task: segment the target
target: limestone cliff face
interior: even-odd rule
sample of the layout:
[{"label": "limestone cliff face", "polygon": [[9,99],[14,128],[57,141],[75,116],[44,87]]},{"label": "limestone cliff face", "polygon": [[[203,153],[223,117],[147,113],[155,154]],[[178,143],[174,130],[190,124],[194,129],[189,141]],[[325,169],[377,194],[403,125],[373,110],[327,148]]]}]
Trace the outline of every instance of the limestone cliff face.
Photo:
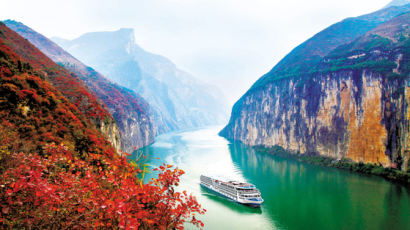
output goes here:
[{"label": "limestone cliff face", "polygon": [[120,153],[121,149],[122,151],[122,146],[120,134],[120,131],[117,126],[116,122],[112,119],[104,121],[101,121],[97,126],[97,127],[107,140],[111,142],[112,146],[116,149],[117,153]]},{"label": "limestone cliff face", "polygon": [[365,162],[380,163],[387,166],[407,165],[409,148],[408,137],[409,128],[408,124],[409,118],[408,108],[410,87],[408,79],[392,79],[370,71],[343,71],[316,76],[305,82],[299,79],[286,79],[270,84],[262,90],[246,95],[235,107],[230,123],[221,133],[231,139],[240,140],[246,144],[271,146],[278,145],[290,151],[304,153],[314,153],[339,159],[346,157],[358,162]]},{"label": "limestone cliff face", "polygon": [[348,158],[356,162],[377,163],[387,167],[392,167],[407,170],[409,162],[410,78],[410,25],[410,11],[380,25],[353,41],[340,46],[331,51],[325,56],[312,62],[302,55],[297,66],[284,64],[280,72],[276,71],[277,67],[257,81],[247,93],[234,105],[230,121],[220,134],[230,139],[239,140],[249,145],[280,146],[294,153],[307,154],[317,154],[337,159]]}]

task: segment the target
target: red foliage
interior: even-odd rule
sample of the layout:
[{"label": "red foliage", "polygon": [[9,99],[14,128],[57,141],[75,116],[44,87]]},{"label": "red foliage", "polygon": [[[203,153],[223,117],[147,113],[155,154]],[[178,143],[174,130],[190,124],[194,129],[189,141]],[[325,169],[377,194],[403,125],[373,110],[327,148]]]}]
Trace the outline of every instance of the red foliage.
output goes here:
[{"label": "red foliage", "polygon": [[[18,131],[17,135],[20,143],[9,147],[11,151],[36,151],[41,153],[42,150],[41,145],[45,143],[64,143],[80,155],[85,155],[89,152],[93,153],[104,154],[109,157],[114,157],[114,150],[111,145],[96,128],[85,114],[56,88],[54,84],[50,84],[46,79],[44,71],[32,68],[32,62],[26,62],[7,45],[11,42],[2,38],[8,31],[3,29],[0,22],[0,66],[0,118],[8,121],[13,124]],[[94,110],[90,110],[90,113],[97,114]],[[90,95],[87,91],[83,95]]]},{"label": "red foliage", "polygon": [[71,70],[78,74],[81,79],[85,81],[90,88],[105,104],[110,110],[119,127],[125,129],[126,124],[124,124],[124,119],[129,121],[128,117],[138,117],[140,121],[145,119],[149,120],[151,115],[149,105],[143,98],[132,91],[118,85],[112,82],[97,72],[92,69],[85,66],[77,66],[73,67],[71,64],[67,64],[66,68]]},{"label": "red foliage", "polygon": [[204,225],[194,217],[195,213],[205,213],[193,196],[173,191],[184,171],[166,166],[161,166],[158,179],[143,185],[138,178],[140,170],[132,166],[123,158],[116,155],[113,149],[84,113],[90,105],[90,113],[99,117],[101,107],[90,104],[92,97],[84,88],[76,88],[80,82],[66,76],[65,70],[40,55],[33,46],[0,23],[0,138],[2,142],[0,146],[0,229],[37,229],[50,228],[54,229],[73,228],[87,229],[91,228],[160,229],[180,229],[186,219],[198,227]]},{"label": "red foliage", "polygon": [[193,197],[184,192],[175,192],[174,187],[178,185],[179,177],[184,172],[169,165],[160,166],[158,179],[151,181],[147,184],[140,184],[138,177],[140,170],[133,167],[123,158],[108,160],[100,155],[92,155],[86,160],[81,160],[72,155],[65,146],[48,145],[45,150],[47,158],[43,158],[36,154],[12,154],[8,167],[0,178],[0,228],[34,228],[39,229],[52,227],[58,229],[73,228],[90,229],[98,227],[109,228],[140,229],[182,229],[184,221],[188,221],[197,226],[203,227],[203,223],[195,217],[195,213],[201,214],[205,212]]},{"label": "red foliage", "polygon": [[[38,71],[42,71],[47,80],[82,111],[87,116],[102,120],[106,117],[111,117],[104,107],[105,106],[102,102],[98,100],[96,96],[90,93],[83,81],[79,79],[76,75],[63,68],[55,63],[40,51],[32,44],[0,22],[0,49],[6,50],[6,53],[17,53],[11,58],[15,61],[20,60],[27,62]],[[9,70],[1,68],[0,73]]]},{"label": "red foliage", "polygon": [[20,99],[21,99],[28,96],[29,94],[30,96],[30,97],[37,101],[38,101],[38,97],[36,92],[37,91],[33,90],[22,89],[20,92],[20,96],[19,94]]}]

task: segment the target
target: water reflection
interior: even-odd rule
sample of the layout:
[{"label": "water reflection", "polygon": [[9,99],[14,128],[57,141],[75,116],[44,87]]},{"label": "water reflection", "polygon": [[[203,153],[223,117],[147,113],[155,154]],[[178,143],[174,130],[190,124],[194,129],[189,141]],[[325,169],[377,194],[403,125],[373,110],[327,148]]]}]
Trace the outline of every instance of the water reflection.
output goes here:
[{"label": "water reflection", "polygon": [[[186,173],[181,179],[180,189],[185,189],[197,196],[198,200],[208,211],[205,216],[201,217],[205,224],[207,229],[383,229],[410,229],[409,218],[410,211],[409,192],[404,187],[390,183],[378,177],[365,176],[334,169],[314,166],[264,153],[258,152],[239,143],[231,143],[216,135],[220,127],[184,132],[171,133],[158,137],[156,143],[141,150],[147,155],[152,157],[148,160],[151,165],[156,167],[163,163],[173,164],[183,169]],[[231,202],[210,192],[199,186],[199,175],[204,174],[219,174],[231,179],[245,181],[255,184],[261,192],[265,202],[259,210]],[[156,175],[151,173],[147,178]]]},{"label": "water reflection", "polygon": [[235,165],[242,170],[244,177],[259,188],[265,200],[264,207],[271,217],[281,226],[286,226],[286,229],[302,229],[308,226],[313,229],[409,229],[409,222],[410,208],[408,195],[403,196],[405,188],[388,182],[381,178],[359,175],[335,169],[314,166],[256,151],[240,143],[233,143],[229,146],[232,159]]},{"label": "water reflection", "polygon": [[[205,224],[207,229],[275,229],[273,222],[262,210],[249,207],[232,202],[203,189],[199,184],[199,176],[202,174],[216,174],[223,175],[230,179],[245,181],[240,168],[236,168],[232,161],[228,146],[228,141],[216,135],[217,131],[221,128],[217,128],[200,130],[188,132],[175,132],[160,136],[154,144],[142,149],[143,152],[151,156],[149,163],[154,167],[157,167],[164,162],[169,164],[176,165],[187,173],[181,177],[181,182],[178,189],[186,190],[196,196],[198,200],[207,211],[206,215],[199,217]],[[149,174],[146,179],[155,176],[155,174]],[[186,228],[190,229],[192,226],[187,225]],[[129,158],[135,157],[136,154]]]}]

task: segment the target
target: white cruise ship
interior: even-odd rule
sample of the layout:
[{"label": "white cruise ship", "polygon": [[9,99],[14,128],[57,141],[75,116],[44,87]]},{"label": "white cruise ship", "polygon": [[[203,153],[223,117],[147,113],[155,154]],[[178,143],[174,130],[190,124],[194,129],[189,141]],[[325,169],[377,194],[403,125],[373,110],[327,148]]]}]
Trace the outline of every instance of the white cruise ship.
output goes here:
[{"label": "white cruise ship", "polygon": [[239,203],[251,206],[256,207],[260,206],[263,202],[263,200],[259,191],[253,184],[245,183],[234,181],[224,181],[212,178],[207,176],[201,175],[200,178],[200,184],[205,187],[229,199]]}]

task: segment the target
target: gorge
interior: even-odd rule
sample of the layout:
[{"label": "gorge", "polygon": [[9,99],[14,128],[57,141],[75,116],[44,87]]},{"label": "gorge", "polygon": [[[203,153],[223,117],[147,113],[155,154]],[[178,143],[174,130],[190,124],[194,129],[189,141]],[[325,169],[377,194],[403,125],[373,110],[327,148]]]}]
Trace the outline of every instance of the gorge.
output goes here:
[{"label": "gorge", "polygon": [[327,28],[296,48],[274,67],[271,71],[260,78],[234,106],[229,124],[221,131],[221,135],[229,139],[238,140],[250,145],[274,146],[278,145],[296,154],[320,155],[337,159],[347,158],[355,162],[372,163],[407,171],[409,162],[409,113],[408,106],[410,102],[409,91],[409,25],[409,5],[394,6],[371,14],[345,20]]},{"label": "gorge", "polygon": [[110,32],[99,32],[87,33],[73,40],[67,40],[59,38],[53,38],[55,42],[79,59],[102,73],[113,81],[131,89],[142,96],[151,105],[154,118],[160,133],[203,126],[221,124],[226,121],[227,105],[218,87],[204,83],[188,73],[180,69],[168,59],[162,56],[148,52],[137,44],[134,30],[125,28]]},{"label": "gorge", "polygon": [[[388,229],[409,230],[410,223],[410,0],[394,0],[390,3],[365,0],[254,1],[220,0],[210,1],[62,1],[46,0],[47,4],[5,0],[0,11],[0,73],[0,229],[281,229]],[[227,197],[201,186],[200,175],[254,184],[261,194],[252,187],[236,188],[253,198],[261,196],[265,202],[256,208],[236,203],[235,192]],[[229,112],[227,102],[238,99]],[[342,20],[347,15],[357,15]],[[335,21],[340,21],[320,30]]]}]

